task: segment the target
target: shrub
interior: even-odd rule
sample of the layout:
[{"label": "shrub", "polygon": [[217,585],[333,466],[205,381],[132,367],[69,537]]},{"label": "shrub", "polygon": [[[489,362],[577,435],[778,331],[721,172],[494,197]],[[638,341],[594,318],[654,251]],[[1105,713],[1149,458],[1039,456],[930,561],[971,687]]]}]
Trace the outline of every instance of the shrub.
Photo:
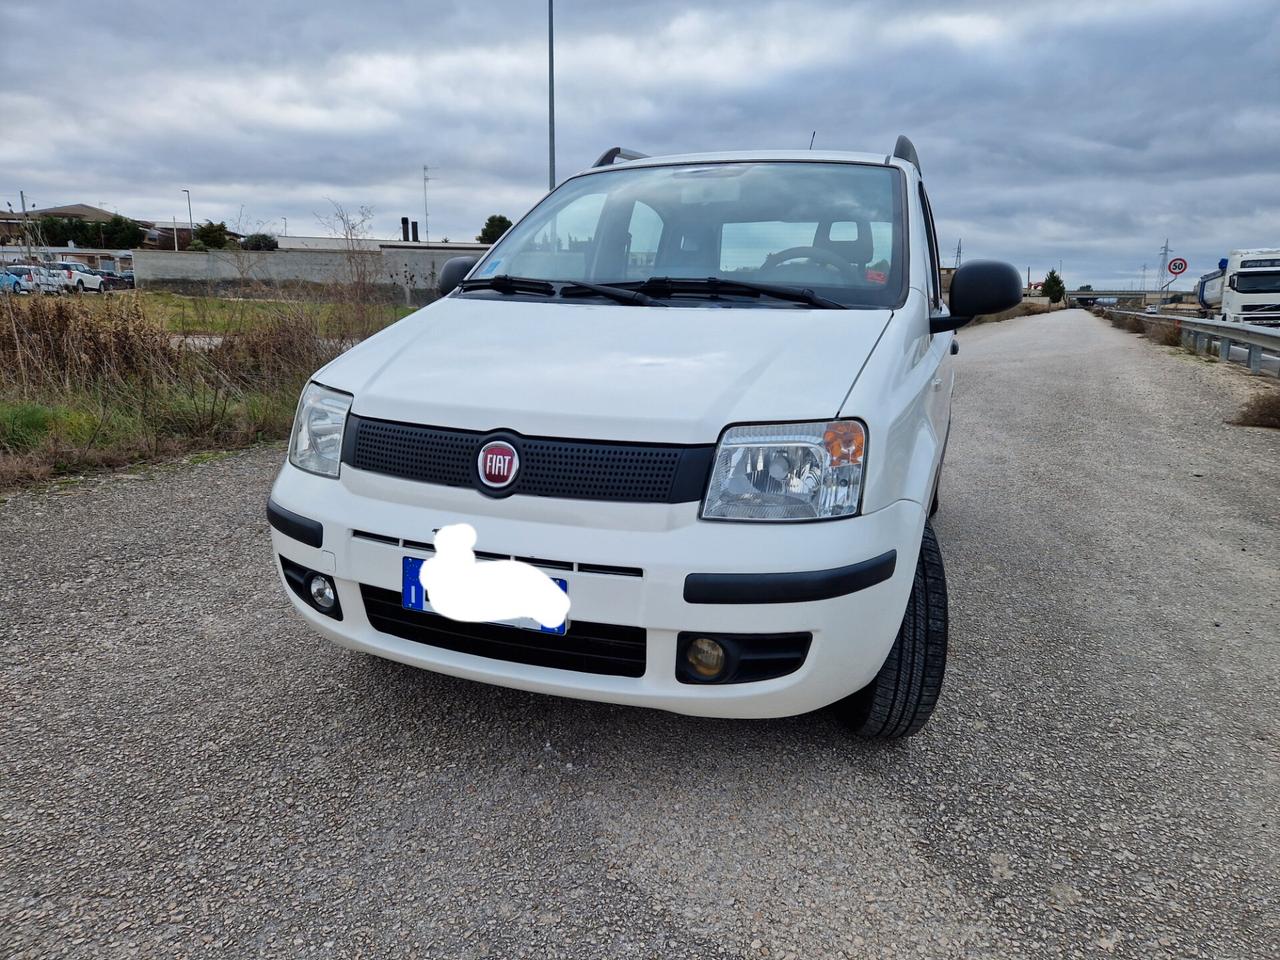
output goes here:
[{"label": "shrub", "polygon": [[1166,323],[1152,322],[1147,325],[1146,336],[1159,345],[1176,347],[1181,345],[1181,327],[1179,323]]},{"label": "shrub", "polygon": [[1244,406],[1236,422],[1241,425],[1280,429],[1280,388],[1268,387],[1251,398]]},{"label": "shrub", "polygon": [[219,338],[176,336],[143,313],[140,297],[121,295],[109,298],[0,298],[0,487],[88,467],[107,466],[188,450],[232,447],[288,435],[298,394],[310,373],[373,330],[357,328],[345,314],[341,324],[333,321],[333,303],[277,303],[227,324]]},{"label": "shrub", "polygon": [[274,251],[278,249],[278,241],[273,235],[265,233],[254,233],[245,237],[241,243],[244,250]]}]

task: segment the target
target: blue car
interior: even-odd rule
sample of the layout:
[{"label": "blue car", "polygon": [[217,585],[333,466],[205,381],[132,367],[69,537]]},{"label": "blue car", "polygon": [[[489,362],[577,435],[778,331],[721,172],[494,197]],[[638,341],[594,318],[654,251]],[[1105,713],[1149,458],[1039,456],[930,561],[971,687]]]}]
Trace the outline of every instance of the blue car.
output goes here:
[{"label": "blue car", "polygon": [[33,282],[29,280],[26,268],[16,267],[9,267],[0,271],[0,294],[12,294],[31,293],[34,288]]}]

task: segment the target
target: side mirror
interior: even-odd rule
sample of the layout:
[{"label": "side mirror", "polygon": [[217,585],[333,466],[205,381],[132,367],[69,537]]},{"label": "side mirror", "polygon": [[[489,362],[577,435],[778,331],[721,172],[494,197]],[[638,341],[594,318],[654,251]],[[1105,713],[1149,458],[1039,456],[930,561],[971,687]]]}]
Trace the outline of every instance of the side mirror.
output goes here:
[{"label": "side mirror", "polygon": [[445,296],[454,290],[478,261],[477,257],[452,257],[446,262],[439,275],[438,282],[438,290],[441,297]]},{"label": "side mirror", "polygon": [[1229,288],[1233,291],[1237,291],[1237,274],[1233,273],[1228,279],[1228,284]]},{"label": "side mirror", "polygon": [[977,316],[999,313],[1018,305],[1022,299],[1023,280],[1015,267],[1003,262],[979,260],[961,264],[952,277],[949,296],[950,316],[930,318],[931,333],[938,333],[960,328]]}]

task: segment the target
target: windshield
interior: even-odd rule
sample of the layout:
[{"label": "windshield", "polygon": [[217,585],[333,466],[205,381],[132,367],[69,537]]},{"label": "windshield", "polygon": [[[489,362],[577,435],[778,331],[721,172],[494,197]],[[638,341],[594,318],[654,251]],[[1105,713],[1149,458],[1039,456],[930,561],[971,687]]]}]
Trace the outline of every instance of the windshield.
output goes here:
[{"label": "windshield", "polygon": [[1235,274],[1235,290],[1240,293],[1280,293],[1280,271],[1269,271],[1267,272],[1239,273]]},{"label": "windshield", "polygon": [[866,164],[818,162],[727,162],[622,169],[572,178],[547,197],[491,250],[471,277],[480,279],[504,275],[557,282],[584,281],[600,284],[634,283],[653,277],[700,279],[711,277],[808,289],[848,307],[889,307],[901,303],[905,267],[901,175],[895,168]]}]

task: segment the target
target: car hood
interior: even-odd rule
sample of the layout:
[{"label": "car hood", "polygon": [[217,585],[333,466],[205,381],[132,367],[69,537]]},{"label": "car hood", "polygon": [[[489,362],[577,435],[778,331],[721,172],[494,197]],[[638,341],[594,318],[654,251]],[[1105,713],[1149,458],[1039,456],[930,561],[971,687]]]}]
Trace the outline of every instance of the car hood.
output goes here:
[{"label": "car hood", "polygon": [[354,394],[353,413],[368,417],[483,431],[505,429],[526,435],[673,443],[712,443],[729,423],[818,419],[834,416],[891,316],[891,311],[692,307],[647,308],[616,305],[449,297],[442,299],[351,349],[317,374],[317,381]]}]

